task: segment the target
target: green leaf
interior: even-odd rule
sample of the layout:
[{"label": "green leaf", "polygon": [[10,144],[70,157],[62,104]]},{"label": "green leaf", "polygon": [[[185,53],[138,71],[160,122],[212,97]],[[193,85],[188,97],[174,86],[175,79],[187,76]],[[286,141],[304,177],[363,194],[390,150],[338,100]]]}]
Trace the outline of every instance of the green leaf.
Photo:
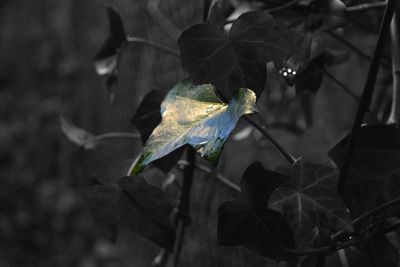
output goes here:
[{"label": "green leaf", "polygon": [[266,63],[270,61],[280,59],[282,54],[286,51],[285,40],[277,28],[271,15],[265,11],[246,12],[234,22],[228,36],[223,30],[208,24],[198,24],[193,26],[184,32],[180,37],[178,42],[180,47],[182,64],[184,68],[190,75],[190,79],[197,84],[210,83],[216,86],[218,90],[226,99],[230,99],[235,89],[240,88],[251,88],[256,94],[258,98],[264,90],[265,86],[266,72]]},{"label": "green leaf", "polygon": [[296,260],[296,257],[287,249],[293,249],[293,235],[289,226],[281,214],[277,212],[267,208],[268,199],[271,192],[278,186],[288,178],[285,175],[265,170],[260,163],[256,162],[249,166],[243,175],[242,180],[242,193],[246,201],[229,201],[222,204],[218,210],[218,240],[220,245],[227,246],[237,246],[242,245],[256,252],[265,257],[278,260]]},{"label": "green leaf", "polygon": [[[135,114],[131,120],[132,125],[133,125],[139,130],[143,144],[145,144],[152,132],[157,126],[161,121],[161,116],[160,112],[161,104],[165,96],[166,95],[157,90],[151,90],[143,99],[136,111]],[[180,158],[182,154],[184,149],[182,148],[171,153],[164,157],[154,161],[154,165],[167,174]]]},{"label": "green leaf", "polygon": [[327,228],[335,231],[341,229],[347,231],[352,231],[353,229],[350,216],[347,211],[344,203],[336,192],[338,172],[328,167],[313,164],[309,164],[298,161],[293,165],[291,173],[291,179],[286,183],[275,190],[271,196],[269,203],[270,208],[280,212],[288,221],[294,230],[296,243],[298,247],[309,247],[314,240],[312,233],[319,237],[318,233],[322,232]]},{"label": "green leaf", "polygon": [[[390,125],[366,125],[361,128],[352,160],[344,192],[344,198],[355,218],[366,212],[391,200],[400,196],[400,129]],[[343,158],[346,152],[349,135],[346,135],[329,153],[329,155],[341,170]]]},{"label": "green leaf", "polygon": [[147,141],[141,155],[135,163],[131,172],[133,174],[137,174],[147,165],[151,162],[158,159],[187,144],[191,145],[199,154],[213,164],[217,162],[221,151],[224,144],[234,128],[237,122],[242,115],[256,112],[256,97],[253,91],[241,88],[236,91],[229,105],[221,101],[216,94],[215,88],[212,84],[207,84],[196,86],[187,81],[180,82],[171,89],[164,100],[161,107],[162,121],[154,130]]}]

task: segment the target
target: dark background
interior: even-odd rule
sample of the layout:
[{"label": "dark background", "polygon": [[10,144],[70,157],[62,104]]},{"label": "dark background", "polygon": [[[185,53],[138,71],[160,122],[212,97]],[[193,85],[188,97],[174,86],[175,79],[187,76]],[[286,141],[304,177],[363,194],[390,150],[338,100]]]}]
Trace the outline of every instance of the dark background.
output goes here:
[{"label": "dark background", "polygon": [[[119,79],[116,85],[114,102],[110,105],[104,79],[96,75],[93,65],[93,58],[108,34],[108,24],[104,6],[114,6],[123,17],[126,30],[130,35],[142,37],[176,48],[176,42],[147,14],[145,0],[119,0],[111,1],[89,0],[1,0],[0,8],[0,266],[10,267],[29,266],[147,266],[158,252],[158,248],[142,238],[127,231],[120,231],[115,245],[109,240],[90,214],[80,191],[96,179],[106,182],[118,181],[142,146],[139,141],[116,140],[103,143],[94,150],[86,151],[69,142],[60,129],[59,116],[64,116],[77,125],[93,133],[135,131],[129,121],[144,94],[155,87],[165,91],[184,76],[179,60],[168,54],[140,45],[130,45],[124,54],[119,70]],[[266,266],[267,262],[255,256],[243,248],[221,248],[216,245],[216,207],[224,200],[235,195],[210,177],[198,174],[195,181],[192,206],[193,222],[184,245],[182,266],[245,266]],[[283,130],[272,129],[272,133],[294,154],[325,163],[329,161],[325,153],[341,138],[350,127],[357,104],[326,77],[321,90],[311,98],[313,105],[313,124],[302,136]],[[243,140],[229,140],[218,168],[224,175],[237,182],[245,168],[256,159],[261,160],[266,167],[276,167],[284,162],[268,143],[257,141],[257,133]],[[181,30],[201,21],[203,13],[202,1],[188,0],[163,0],[159,9]],[[330,68],[332,72],[357,93],[361,91],[368,63],[352,53],[350,59],[343,67]],[[346,36],[370,55],[374,42],[373,34],[356,30],[350,25]],[[248,126],[241,122],[238,132]],[[295,110],[297,105],[287,107]],[[378,83],[383,83],[385,74]]]}]

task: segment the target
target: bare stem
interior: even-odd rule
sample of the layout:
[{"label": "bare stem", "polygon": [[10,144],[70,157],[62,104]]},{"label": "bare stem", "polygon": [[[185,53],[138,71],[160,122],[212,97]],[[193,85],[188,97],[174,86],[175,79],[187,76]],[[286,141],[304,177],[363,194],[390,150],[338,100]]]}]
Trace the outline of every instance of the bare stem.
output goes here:
[{"label": "bare stem", "polygon": [[190,164],[187,165],[184,170],[184,177],[183,184],[181,192],[180,201],[178,205],[178,208],[176,216],[177,232],[174,251],[174,267],[178,267],[185,231],[186,226],[189,224],[190,220],[189,214],[190,196],[194,174],[195,169],[194,167],[195,163],[196,153],[193,148],[189,147],[187,150],[187,160]]},{"label": "bare stem", "polygon": [[389,124],[395,124],[399,127],[400,119],[400,54],[399,49],[400,45],[399,30],[398,23],[400,22],[399,15],[396,10],[396,12],[393,17],[391,25],[391,41],[392,61],[393,93],[391,112],[388,121]]},{"label": "bare stem", "polygon": [[180,52],[177,50],[167,46],[160,44],[154,42],[147,39],[141,38],[139,37],[127,36],[127,42],[130,43],[138,43],[142,44],[162,50],[171,54],[178,57],[180,56]]},{"label": "bare stem", "polygon": [[[266,131],[265,126],[262,126],[257,123],[250,115],[244,115],[243,117],[247,122],[253,126],[269,140],[280,153],[292,166],[297,160],[288,152]],[[260,116],[259,116],[260,118],[262,117]]]},{"label": "bare stem", "polygon": [[[216,176],[217,179],[223,184],[227,186],[235,191],[240,192],[241,190],[241,188],[236,184],[231,181],[227,178],[221,174],[217,173]],[[206,166],[198,164],[195,164],[195,168],[208,174],[213,172],[214,171],[210,168],[209,168]],[[182,166],[186,166],[189,165],[189,162],[184,160],[180,160],[177,164]]]},{"label": "bare stem", "polygon": [[366,219],[382,212],[386,209],[390,207],[400,203],[400,197],[385,203],[380,206],[379,206],[364,214],[354,220],[353,223],[354,225],[358,224]]},{"label": "bare stem", "polygon": [[386,5],[386,1],[382,1],[380,2],[376,2],[368,3],[352,6],[346,8],[347,12],[357,12],[364,11],[372,9],[377,9],[384,8]]},{"label": "bare stem", "polygon": [[338,191],[341,195],[343,193],[344,187],[348,173],[354,153],[357,142],[358,137],[365,114],[369,108],[373,96],[376,79],[380,64],[380,60],[382,53],[384,41],[389,32],[390,24],[394,11],[394,0],[389,0],[385,9],[384,15],[379,32],[378,38],[374,53],[370,67],[365,85],[361,99],[351,132],[346,152],[343,161],[341,165],[341,170],[338,183]]}]

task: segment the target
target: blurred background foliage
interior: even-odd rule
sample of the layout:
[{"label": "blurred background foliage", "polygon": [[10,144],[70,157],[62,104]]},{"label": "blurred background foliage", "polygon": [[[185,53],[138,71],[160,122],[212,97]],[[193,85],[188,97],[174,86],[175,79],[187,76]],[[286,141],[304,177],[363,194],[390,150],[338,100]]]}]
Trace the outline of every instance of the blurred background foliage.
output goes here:
[{"label": "blurred background foliage", "polygon": [[[1,0],[0,5],[0,241],[0,266],[61,266],[148,266],[158,252],[158,248],[145,239],[124,230],[120,231],[115,244],[109,240],[101,227],[96,224],[83,199],[81,190],[95,181],[117,182],[141,148],[140,140],[116,140],[104,142],[94,150],[86,151],[71,144],[60,131],[59,115],[63,115],[81,127],[94,133],[135,131],[129,121],[144,95],[155,87],[165,92],[177,81],[185,77],[178,58],[139,44],[130,45],[120,62],[118,82],[115,86],[115,100],[110,104],[104,79],[96,75],[93,66],[93,58],[107,36],[109,28],[104,6],[114,6],[123,18],[126,30],[130,35],[146,38],[177,49],[177,44],[149,14],[146,9],[147,0],[37,0],[33,1],[13,0]],[[268,262],[241,248],[221,248],[216,244],[216,209],[221,202],[235,196],[231,190],[218,183],[212,176],[198,173],[195,180],[192,207],[192,223],[184,244],[182,266],[245,266],[266,266]],[[317,94],[307,96],[306,103],[312,123],[301,133],[278,127],[271,129],[271,133],[295,155],[330,165],[326,152],[350,129],[357,103],[325,76],[323,85]],[[225,147],[218,171],[236,183],[247,166],[255,160],[260,160],[265,167],[272,169],[285,163],[270,145],[244,123],[240,123],[237,131]],[[295,95],[292,88],[284,89],[275,77],[260,102],[263,116],[269,121],[286,120],[297,125],[308,124],[296,113],[305,106]],[[203,2],[196,0],[161,1],[159,8],[181,31],[203,19]],[[357,19],[344,28],[344,37],[370,55],[374,44],[379,11],[369,11],[371,20]],[[368,61],[349,51],[351,57],[345,64],[328,69],[359,96],[365,79]],[[381,71],[375,108],[379,116],[384,116],[388,94],[388,73]],[[339,47],[344,47],[332,38],[332,43]]]}]

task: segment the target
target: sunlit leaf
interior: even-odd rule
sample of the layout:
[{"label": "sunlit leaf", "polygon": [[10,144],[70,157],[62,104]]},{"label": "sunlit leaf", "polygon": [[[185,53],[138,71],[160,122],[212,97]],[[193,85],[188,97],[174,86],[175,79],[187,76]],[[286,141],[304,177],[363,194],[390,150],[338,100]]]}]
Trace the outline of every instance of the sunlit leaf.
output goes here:
[{"label": "sunlit leaf", "polygon": [[198,24],[191,27],[182,34],[178,42],[180,47],[182,64],[184,68],[190,74],[190,78],[195,84],[210,83],[216,86],[218,90],[226,99],[230,99],[235,89],[240,88],[250,88],[259,96],[264,91],[266,75],[266,63],[274,59],[279,59],[286,49],[285,40],[277,28],[271,15],[265,11],[246,12],[234,22],[228,36],[223,30],[208,24]]},{"label": "sunlit leaf", "polygon": [[321,165],[309,164],[298,161],[293,165],[291,173],[291,179],[286,183],[275,190],[270,198],[269,207],[282,213],[289,223],[294,231],[297,246],[302,247],[310,246],[310,235],[315,231],[317,238],[319,232],[326,228],[334,230],[339,230],[352,231],[351,219],[344,203],[339,196],[336,190],[338,175],[337,171]]},{"label": "sunlit leaf", "polygon": [[293,249],[293,236],[292,231],[287,223],[281,214],[268,208],[267,205],[269,197],[273,190],[289,178],[285,175],[265,170],[260,163],[256,162],[249,166],[243,175],[242,180],[242,192],[245,201],[229,201],[222,204],[218,210],[218,240],[220,245],[229,246],[237,246],[242,245],[256,252],[265,257],[278,260],[296,260],[296,257],[287,249]]},{"label": "sunlit leaf", "polygon": [[[400,196],[400,129],[396,127],[388,125],[368,125],[361,128],[351,163],[349,172],[344,192],[344,199],[349,206],[353,216],[358,216],[384,203]],[[343,158],[346,152],[349,134],[343,139],[328,153],[341,170]]]},{"label": "sunlit leaf", "polygon": [[[161,121],[161,113],[160,115],[161,104],[165,96],[165,94],[157,90],[151,90],[143,99],[136,111],[135,114],[131,120],[131,123],[139,130],[143,144],[145,144],[153,130],[154,130]],[[185,149],[181,148],[153,162],[160,169],[167,174],[180,158],[184,150]]]},{"label": "sunlit leaf", "polygon": [[79,146],[81,146],[85,148],[86,149],[91,149],[95,147],[95,143],[90,141],[94,140],[93,139],[94,135],[90,133],[85,130],[78,127],[67,121],[64,117],[60,117],[61,127],[61,128],[63,132],[69,140]]},{"label": "sunlit leaf", "polygon": [[196,86],[187,81],[177,83],[168,93],[161,106],[162,121],[154,130],[147,141],[140,157],[134,165],[132,170],[132,174],[140,172],[146,165],[155,160],[161,158],[186,144],[188,144],[195,148],[197,152],[211,163],[215,164],[219,157],[222,147],[236,125],[237,122],[242,115],[256,112],[256,97],[253,91],[241,88],[237,90],[233,96],[229,105],[223,102],[217,97],[215,88],[212,84],[207,84]]}]

